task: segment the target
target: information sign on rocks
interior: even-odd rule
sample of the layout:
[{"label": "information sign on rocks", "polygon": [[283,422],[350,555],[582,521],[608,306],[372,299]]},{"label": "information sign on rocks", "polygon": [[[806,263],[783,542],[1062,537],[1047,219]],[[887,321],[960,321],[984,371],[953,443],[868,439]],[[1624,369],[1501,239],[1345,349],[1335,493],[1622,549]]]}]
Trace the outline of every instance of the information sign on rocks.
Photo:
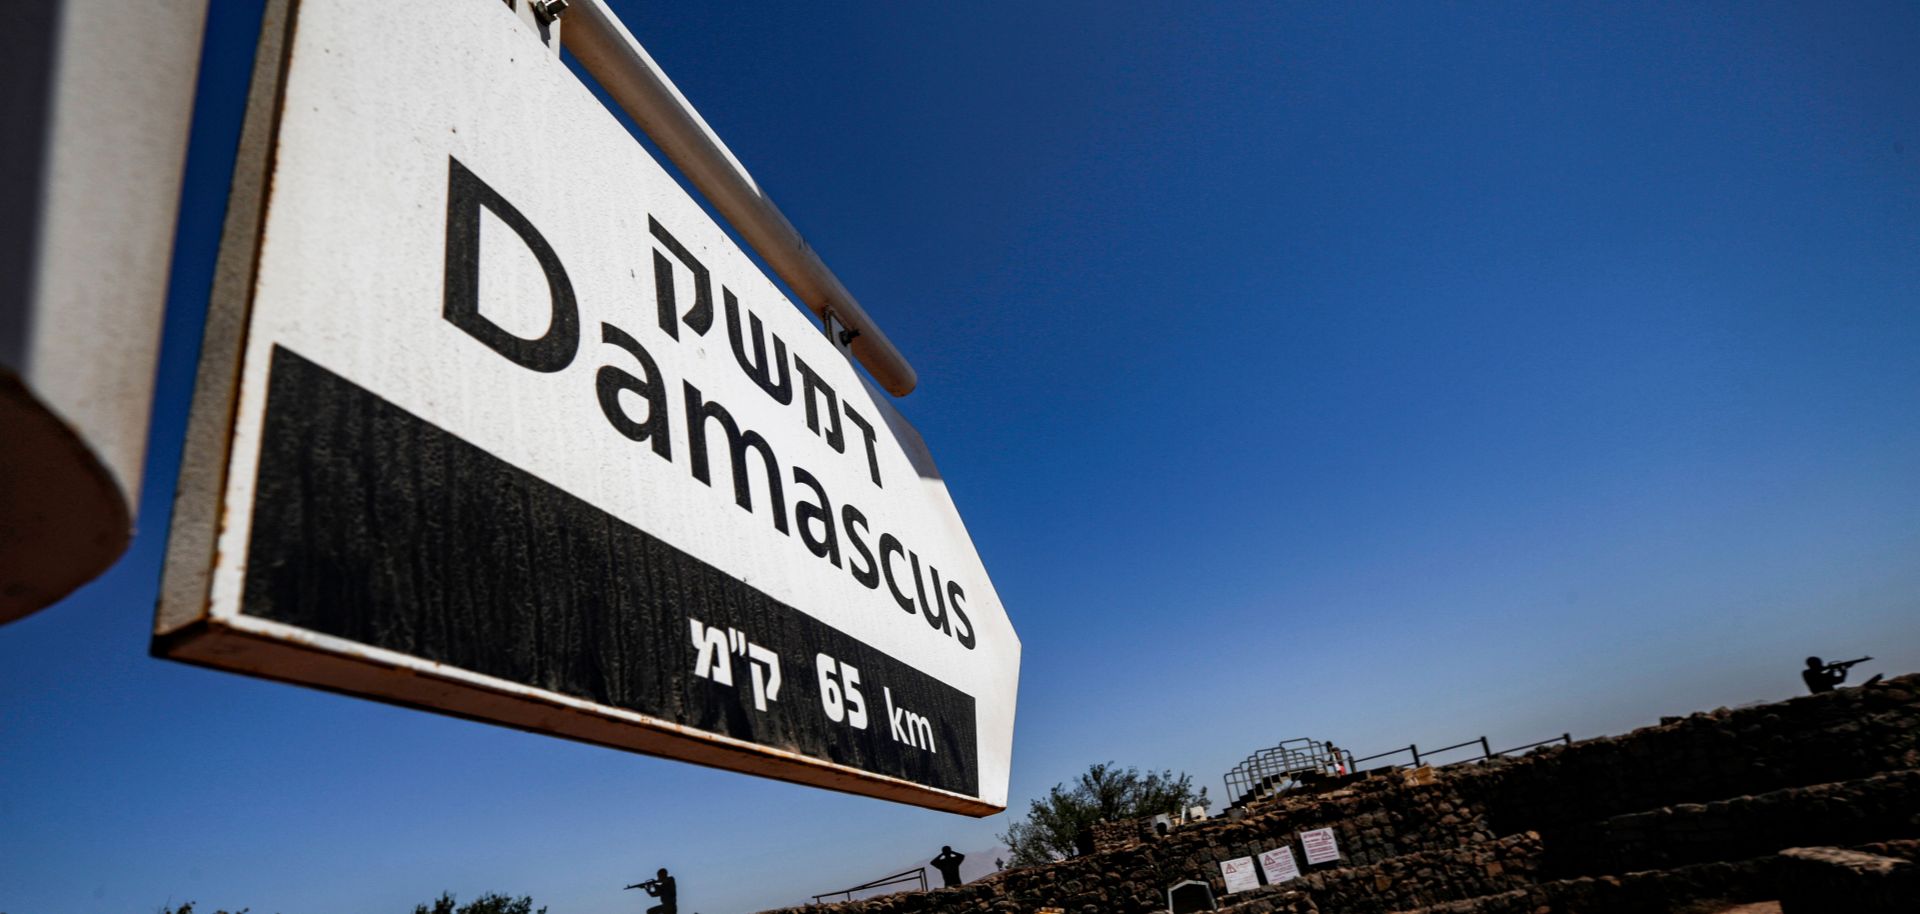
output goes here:
[{"label": "information sign on rocks", "polygon": [[1005,808],[1020,643],[918,433],[502,2],[421,0],[395,16],[349,0],[270,2],[205,343],[153,649],[168,657],[616,747],[975,815]]},{"label": "information sign on rocks", "polygon": [[1299,877],[1300,873],[1291,846],[1283,846],[1261,853],[1258,859],[1267,882],[1276,885]]},{"label": "information sign on rocks", "polygon": [[1336,839],[1332,827],[1300,832],[1299,836],[1307,863],[1312,865],[1337,861],[1340,857]]},{"label": "information sign on rocks", "polygon": [[1253,857],[1243,857],[1222,861],[1220,865],[1227,893],[1235,893],[1250,890],[1259,887],[1260,883]]}]

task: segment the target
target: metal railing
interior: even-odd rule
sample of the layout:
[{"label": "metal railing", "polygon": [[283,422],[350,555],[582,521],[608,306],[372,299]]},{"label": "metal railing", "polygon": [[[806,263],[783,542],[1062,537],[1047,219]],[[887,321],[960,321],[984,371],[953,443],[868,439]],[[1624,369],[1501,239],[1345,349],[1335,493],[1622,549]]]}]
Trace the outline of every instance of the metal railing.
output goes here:
[{"label": "metal railing", "polygon": [[1570,746],[1572,741],[1569,733],[1564,733],[1560,736],[1492,753],[1493,756],[1502,756],[1535,748],[1555,743],[1559,743]]},{"label": "metal railing", "polygon": [[[1251,802],[1287,792],[1316,777],[1337,772],[1358,773],[1364,763],[1406,754],[1410,756],[1412,768],[1428,764],[1438,756],[1475,746],[1481,754],[1443,764],[1477,763],[1555,743],[1572,744],[1570,733],[1500,751],[1492,751],[1489,739],[1484,736],[1440,748],[1424,750],[1414,744],[1359,758],[1326,742],[1304,738],[1285,741],[1277,746],[1254,753],[1223,776],[1231,808],[1244,806]],[[1400,767],[1397,763],[1387,763],[1366,770]]]},{"label": "metal railing", "polygon": [[1352,769],[1351,755],[1323,741],[1301,738],[1287,741],[1255,753],[1223,776],[1231,806],[1242,806],[1255,799],[1287,791],[1300,784],[1306,777],[1330,774],[1344,763],[1348,771]]},{"label": "metal railing", "polygon": [[[1481,756],[1458,760],[1446,764],[1456,764],[1468,762],[1483,762],[1494,758],[1528,750],[1542,746],[1557,743],[1571,745],[1571,735],[1565,732],[1560,736],[1496,752],[1490,749],[1490,743],[1485,736],[1450,746],[1422,751],[1416,743],[1353,760],[1353,770],[1357,770],[1360,763],[1406,754],[1411,756],[1413,767],[1418,767],[1431,761],[1434,757],[1456,750],[1477,745],[1481,750]],[[1389,764],[1377,766],[1373,770],[1397,766]]]},{"label": "metal railing", "polygon": [[845,896],[845,900],[851,901],[853,893],[895,885],[916,882],[920,891],[926,891],[928,887],[926,868],[921,867],[888,876],[846,889],[828,892],[812,896],[813,904],[819,904],[823,898]]}]

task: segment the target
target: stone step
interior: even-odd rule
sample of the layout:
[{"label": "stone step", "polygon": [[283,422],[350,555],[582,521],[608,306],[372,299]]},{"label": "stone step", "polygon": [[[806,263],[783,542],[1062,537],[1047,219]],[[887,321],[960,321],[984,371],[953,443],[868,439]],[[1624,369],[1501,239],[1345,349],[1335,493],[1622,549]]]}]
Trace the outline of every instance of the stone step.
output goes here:
[{"label": "stone step", "polygon": [[1779,899],[1782,887],[1780,858],[1771,855],[1751,860],[1697,864],[1670,869],[1594,877],[1586,876],[1545,882],[1500,893],[1402,910],[1394,914],[1690,914]]},{"label": "stone step", "polygon": [[1540,750],[1522,760],[1477,766],[1447,778],[1470,799],[1482,804],[1496,833],[1537,830],[1547,834],[1574,824],[1684,803],[1700,803],[1920,768],[1920,676],[1902,676],[1870,688],[1851,688],[1757,707],[1692,714],[1618,736]]},{"label": "stone step", "polygon": [[1920,906],[1920,865],[1904,859],[1855,850],[1829,847],[1802,847],[1782,851],[1778,858],[1783,862],[1782,914],[1826,914],[1833,911],[1849,914],[1910,914]]},{"label": "stone step", "polygon": [[1663,869],[1694,863],[1746,859],[1776,852],[1783,847],[1813,845],[1853,846],[1875,841],[1920,837],[1920,770],[1909,770],[1841,782],[1793,788],[1701,804],[1683,804],[1608,818],[1545,833],[1547,872],[1558,877]]},{"label": "stone step", "polygon": [[1605,876],[1584,876],[1549,881],[1492,894],[1399,911],[1393,914],[1699,914],[1740,910],[1740,906],[1776,902],[1781,914],[1907,914],[1920,910],[1920,840],[1911,839],[1846,847],[1793,848],[1740,861],[1703,863]]}]

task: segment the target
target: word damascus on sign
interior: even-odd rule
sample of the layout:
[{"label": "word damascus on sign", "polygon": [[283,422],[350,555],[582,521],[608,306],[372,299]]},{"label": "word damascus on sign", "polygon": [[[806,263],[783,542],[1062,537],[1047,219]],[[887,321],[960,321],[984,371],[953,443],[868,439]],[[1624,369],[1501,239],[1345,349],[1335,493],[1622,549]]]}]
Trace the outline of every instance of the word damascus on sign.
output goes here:
[{"label": "word damascus on sign", "polygon": [[195,403],[153,649],[163,656],[639,751],[976,815],[1004,809],[1020,644],[917,432],[502,3],[424,0],[396,20],[342,0],[276,3],[264,28]]}]

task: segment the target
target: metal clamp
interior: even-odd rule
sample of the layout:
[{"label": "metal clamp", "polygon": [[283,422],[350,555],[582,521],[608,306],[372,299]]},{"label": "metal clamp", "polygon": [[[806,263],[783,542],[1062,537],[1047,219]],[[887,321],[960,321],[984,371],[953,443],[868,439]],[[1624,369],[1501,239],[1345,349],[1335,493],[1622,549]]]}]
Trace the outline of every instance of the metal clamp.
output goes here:
[{"label": "metal clamp", "polygon": [[608,7],[607,0],[572,0],[564,37],[567,47],[621,109],[625,111],[812,312],[822,317],[830,305],[853,335],[842,343],[884,389],[898,397],[910,393],[918,382],[914,371],[896,347],[770,199]]},{"label": "metal clamp", "polygon": [[844,356],[851,360],[855,358],[851,350],[852,341],[861,335],[861,330],[846,323],[830,305],[821,309],[822,332],[834,346]]},{"label": "metal clamp", "polygon": [[557,60],[561,50],[560,17],[572,6],[572,0],[504,0],[507,4],[536,35],[552,56]]}]

